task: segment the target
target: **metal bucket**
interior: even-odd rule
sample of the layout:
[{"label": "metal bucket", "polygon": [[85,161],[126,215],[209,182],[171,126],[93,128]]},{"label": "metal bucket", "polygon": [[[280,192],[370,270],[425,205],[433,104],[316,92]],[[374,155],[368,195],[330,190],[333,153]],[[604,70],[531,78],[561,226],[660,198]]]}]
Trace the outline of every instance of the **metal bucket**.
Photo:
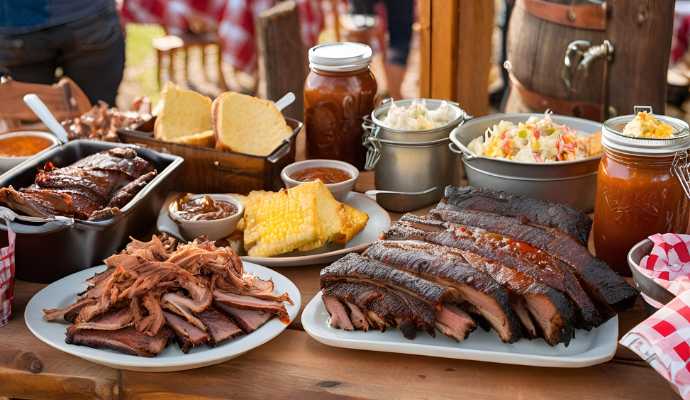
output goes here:
[{"label": "metal bucket", "polygon": [[[600,155],[580,160],[545,163],[531,163],[485,157],[473,154],[467,147],[472,140],[484,134],[485,130],[503,120],[517,123],[526,121],[530,116],[543,116],[543,114],[524,113],[526,114],[497,114],[477,118],[453,131],[450,136],[451,142],[451,150],[459,155],[463,162],[469,185],[473,186],[505,191],[548,201],[567,204],[580,210],[588,212],[593,209],[596,191],[596,178]],[[601,123],[573,117],[552,115],[552,120],[557,123],[569,126],[584,134],[593,134],[601,129]]]},{"label": "metal bucket", "polygon": [[[454,128],[466,121],[469,117],[456,103],[448,102],[457,111],[457,118],[442,127],[423,131],[396,130],[384,126],[382,122],[392,102],[387,102],[373,111],[370,119],[365,119],[363,126],[365,133],[362,143],[368,148],[365,166],[367,170],[375,169],[375,182],[377,190],[401,192],[420,192],[435,187],[435,190],[424,196],[418,196],[402,203],[384,199],[379,200],[380,205],[386,209],[402,212],[421,208],[438,201],[442,197],[445,186],[456,183],[460,178],[458,160],[450,151],[448,146],[450,142],[449,135]],[[441,104],[441,100],[424,99],[429,109],[435,109]],[[394,103],[405,107],[414,100],[402,100]]]}]

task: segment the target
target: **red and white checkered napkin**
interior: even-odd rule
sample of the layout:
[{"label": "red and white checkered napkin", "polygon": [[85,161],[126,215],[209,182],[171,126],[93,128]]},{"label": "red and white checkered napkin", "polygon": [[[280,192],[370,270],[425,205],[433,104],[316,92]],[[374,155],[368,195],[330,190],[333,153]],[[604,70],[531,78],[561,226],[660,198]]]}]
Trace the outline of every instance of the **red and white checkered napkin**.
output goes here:
[{"label": "red and white checkered napkin", "polygon": [[0,249],[0,327],[6,325],[11,317],[12,313],[12,303],[14,294],[15,260],[15,244],[16,234],[12,230],[8,221],[5,221],[8,233],[8,246]]},{"label": "red and white checkered napkin", "polygon": [[690,400],[690,235],[666,234],[658,234],[648,237],[655,245],[650,254],[641,260],[639,270],[678,297],[661,308],[650,317],[635,327],[621,339],[620,343],[636,353],[674,386],[683,399]]}]

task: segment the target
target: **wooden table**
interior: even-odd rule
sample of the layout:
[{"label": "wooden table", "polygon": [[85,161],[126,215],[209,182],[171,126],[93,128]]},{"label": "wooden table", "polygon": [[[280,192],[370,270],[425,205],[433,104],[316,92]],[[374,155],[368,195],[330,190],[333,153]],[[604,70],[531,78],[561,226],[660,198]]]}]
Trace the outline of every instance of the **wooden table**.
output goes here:
[{"label": "wooden table", "polygon": [[[27,329],[22,318],[26,303],[43,285],[19,281],[16,286],[15,316],[8,326],[0,328],[0,396],[45,399],[162,399],[223,398],[246,399],[320,399],[343,398],[382,399],[421,398],[446,399],[462,398],[477,399],[524,399],[533,400],[558,398],[562,400],[611,399],[671,399],[675,396],[669,385],[653,370],[626,349],[620,347],[613,361],[597,366],[579,369],[540,368],[343,349],[325,346],[310,338],[302,329],[298,318],[286,331],[270,342],[246,354],[222,364],[189,371],[169,373],[146,373],[123,371],[97,365],[53,349],[36,339]],[[319,289],[318,277],[321,266],[279,269],[301,289],[303,305],[308,303]],[[634,309],[621,315],[620,332],[625,332],[645,317],[640,301]],[[373,186],[373,176],[364,173],[356,189],[363,190]]]}]

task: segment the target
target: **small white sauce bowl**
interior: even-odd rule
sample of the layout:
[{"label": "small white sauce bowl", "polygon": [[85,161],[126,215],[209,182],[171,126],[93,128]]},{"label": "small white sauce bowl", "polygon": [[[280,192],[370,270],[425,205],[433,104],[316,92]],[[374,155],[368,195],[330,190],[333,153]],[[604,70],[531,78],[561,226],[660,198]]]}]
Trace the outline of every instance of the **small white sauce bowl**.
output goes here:
[{"label": "small white sauce bowl", "polygon": [[32,155],[26,156],[19,156],[15,157],[11,156],[0,156],[0,173],[3,173],[16,166],[24,161],[55,147],[59,145],[58,139],[53,135],[47,132],[39,131],[16,131],[12,132],[0,134],[0,140],[16,137],[40,137],[49,140],[52,144],[44,149]]},{"label": "small white sauce bowl", "polygon": [[291,175],[299,171],[309,168],[333,168],[342,170],[352,177],[345,181],[337,183],[326,184],[327,187],[338,201],[342,201],[353,188],[356,181],[359,175],[359,170],[351,164],[342,161],[322,159],[314,159],[295,162],[284,167],[281,173],[281,178],[287,188],[292,188],[304,182],[293,179]]},{"label": "small white sauce bowl", "polygon": [[170,218],[178,225],[180,232],[184,238],[190,241],[204,234],[210,240],[219,240],[230,236],[236,229],[238,223],[244,212],[244,205],[232,195],[222,194],[192,194],[189,198],[196,199],[205,196],[209,196],[215,201],[224,201],[233,205],[237,211],[230,216],[214,220],[191,221],[183,218],[179,215],[177,204],[177,198],[169,204],[168,211]]}]

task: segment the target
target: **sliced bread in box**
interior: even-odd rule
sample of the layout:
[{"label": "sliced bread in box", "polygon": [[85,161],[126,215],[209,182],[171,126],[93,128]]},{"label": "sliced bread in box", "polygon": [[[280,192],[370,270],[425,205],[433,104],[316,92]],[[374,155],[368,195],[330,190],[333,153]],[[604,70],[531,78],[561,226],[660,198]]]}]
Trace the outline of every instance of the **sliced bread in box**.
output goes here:
[{"label": "sliced bread in box", "polygon": [[216,143],[216,148],[223,150],[229,150],[241,153],[259,156],[266,156],[272,153],[283,141],[291,136],[292,130],[287,124],[282,114],[272,101],[262,99],[234,92],[227,92],[222,94],[214,100],[212,109],[213,121]]},{"label": "sliced bread in box", "polygon": [[211,113],[212,103],[211,99],[196,92],[184,89],[168,82],[162,92],[161,107],[154,126],[154,137],[160,140],[188,144],[208,146],[213,146],[212,128],[212,118]]}]

